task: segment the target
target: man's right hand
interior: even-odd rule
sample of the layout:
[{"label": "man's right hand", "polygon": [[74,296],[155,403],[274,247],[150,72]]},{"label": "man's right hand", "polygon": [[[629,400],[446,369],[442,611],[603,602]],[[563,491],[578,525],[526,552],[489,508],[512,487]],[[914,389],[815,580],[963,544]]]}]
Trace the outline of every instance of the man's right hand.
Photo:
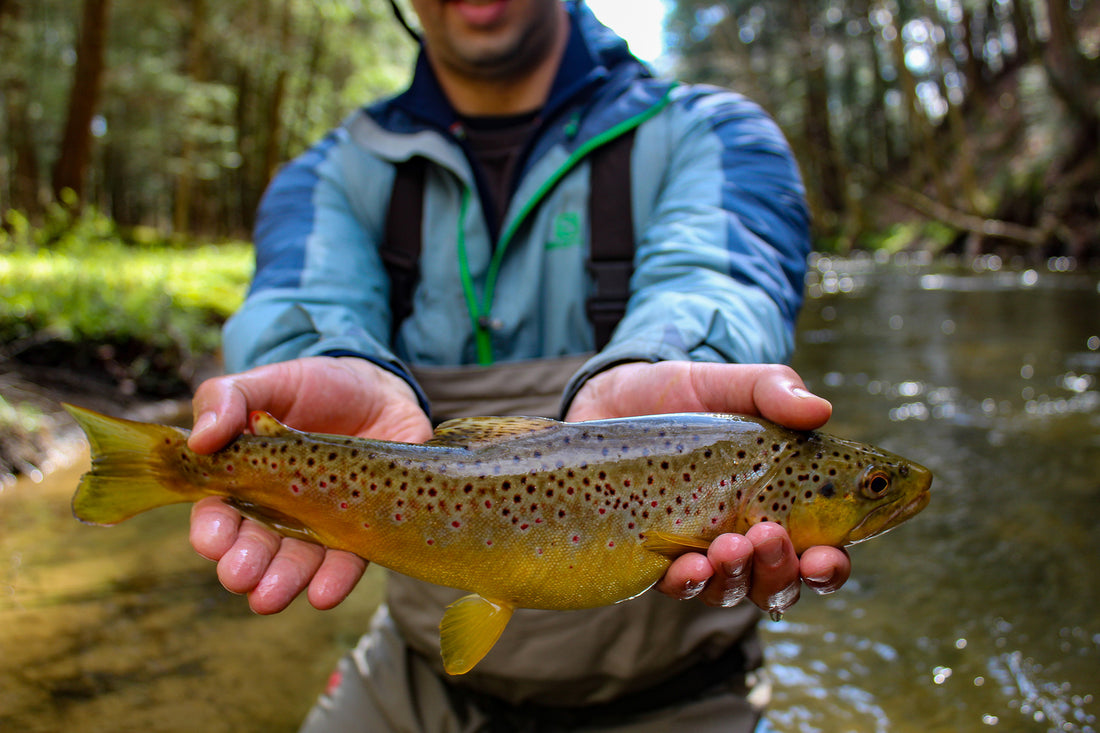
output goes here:
[{"label": "man's right hand", "polygon": [[[298,430],[407,442],[422,442],[431,437],[432,428],[411,387],[399,377],[366,360],[352,357],[311,357],[260,367],[243,373],[219,377],[203,382],[193,399],[195,423],[188,447],[199,453],[213,453],[245,430],[250,412],[260,409]],[[193,505],[190,536],[192,545],[201,555],[217,562],[219,579],[229,591],[248,595],[250,607],[259,614],[269,614],[284,610],[303,589],[314,608],[327,609],[336,606],[348,595],[366,569],[366,562],[358,556],[287,537],[242,516],[218,498],[206,498]]]}]

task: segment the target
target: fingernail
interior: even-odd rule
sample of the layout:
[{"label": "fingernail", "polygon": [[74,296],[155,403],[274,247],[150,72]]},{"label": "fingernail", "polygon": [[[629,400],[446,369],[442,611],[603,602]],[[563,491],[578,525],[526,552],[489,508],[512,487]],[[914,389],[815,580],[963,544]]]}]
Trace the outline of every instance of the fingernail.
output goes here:
[{"label": "fingernail", "polygon": [[684,584],[681,597],[682,600],[688,600],[694,598],[702,592],[706,585],[706,583],[704,582],[688,580]]},{"label": "fingernail", "polygon": [[725,574],[730,577],[733,578],[743,575],[747,565],[747,559],[741,559],[733,562],[724,562],[722,565],[722,569]]},{"label": "fingernail", "polygon": [[768,600],[768,611],[773,621],[777,621],[781,619],[783,613],[787,610],[798,600],[800,588],[800,583],[796,581],[778,593],[772,596]]},{"label": "fingernail", "polygon": [[776,537],[765,541],[756,547],[754,551],[757,558],[766,565],[778,565],[782,560],[784,556],[782,539]]},{"label": "fingernail", "polygon": [[201,414],[194,424],[192,431],[194,433],[200,433],[212,428],[217,424],[217,413],[210,411],[208,411]]},{"label": "fingernail", "polygon": [[805,388],[800,386],[795,386],[791,388],[791,393],[795,396],[801,399],[816,398],[816,396]]},{"label": "fingernail", "polygon": [[824,595],[832,593],[838,589],[832,586],[835,575],[832,570],[813,576],[806,576],[804,579],[807,585],[819,595]]}]

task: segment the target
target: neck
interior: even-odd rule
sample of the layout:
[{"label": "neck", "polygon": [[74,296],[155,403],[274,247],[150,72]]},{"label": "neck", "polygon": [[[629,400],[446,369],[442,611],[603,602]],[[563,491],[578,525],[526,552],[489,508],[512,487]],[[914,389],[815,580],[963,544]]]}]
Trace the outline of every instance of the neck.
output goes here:
[{"label": "neck", "polygon": [[434,61],[429,47],[428,58],[441,87],[456,111],[463,116],[498,116],[522,114],[538,110],[546,103],[569,38],[570,22],[563,6],[558,14],[558,27],[548,52],[527,68],[517,72],[492,76],[464,74]]}]

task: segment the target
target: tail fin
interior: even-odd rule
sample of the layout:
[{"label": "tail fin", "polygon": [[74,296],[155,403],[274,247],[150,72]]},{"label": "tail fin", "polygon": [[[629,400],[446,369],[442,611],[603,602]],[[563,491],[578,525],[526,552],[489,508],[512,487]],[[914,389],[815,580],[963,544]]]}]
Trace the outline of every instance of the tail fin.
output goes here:
[{"label": "tail fin", "polygon": [[112,525],[150,509],[171,504],[197,500],[202,493],[173,490],[172,470],[164,461],[166,442],[181,444],[187,433],[176,428],[109,417],[86,409],[64,403],[65,408],[84,431],[91,445],[92,469],[82,477],[72,502],[73,515],[83,522],[91,524]]}]

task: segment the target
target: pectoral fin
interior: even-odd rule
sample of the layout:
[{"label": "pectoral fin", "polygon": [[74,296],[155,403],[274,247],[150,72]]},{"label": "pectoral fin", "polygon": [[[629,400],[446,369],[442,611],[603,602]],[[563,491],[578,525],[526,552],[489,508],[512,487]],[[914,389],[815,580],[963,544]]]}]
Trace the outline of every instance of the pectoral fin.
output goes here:
[{"label": "pectoral fin", "polygon": [[463,597],[448,606],[440,623],[441,641],[441,652],[446,673],[453,675],[464,674],[473,668],[494,645],[506,626],[514,610],[512,606],[504,603],[491,601],[477,594],[472,594]]},{"label": "pectoral fin", "polygon": [[659,531],[647,532],[642,546],[648,550],[672,559],[676,558],[689,552],[706,552],[710,544],[709,540]]}]

